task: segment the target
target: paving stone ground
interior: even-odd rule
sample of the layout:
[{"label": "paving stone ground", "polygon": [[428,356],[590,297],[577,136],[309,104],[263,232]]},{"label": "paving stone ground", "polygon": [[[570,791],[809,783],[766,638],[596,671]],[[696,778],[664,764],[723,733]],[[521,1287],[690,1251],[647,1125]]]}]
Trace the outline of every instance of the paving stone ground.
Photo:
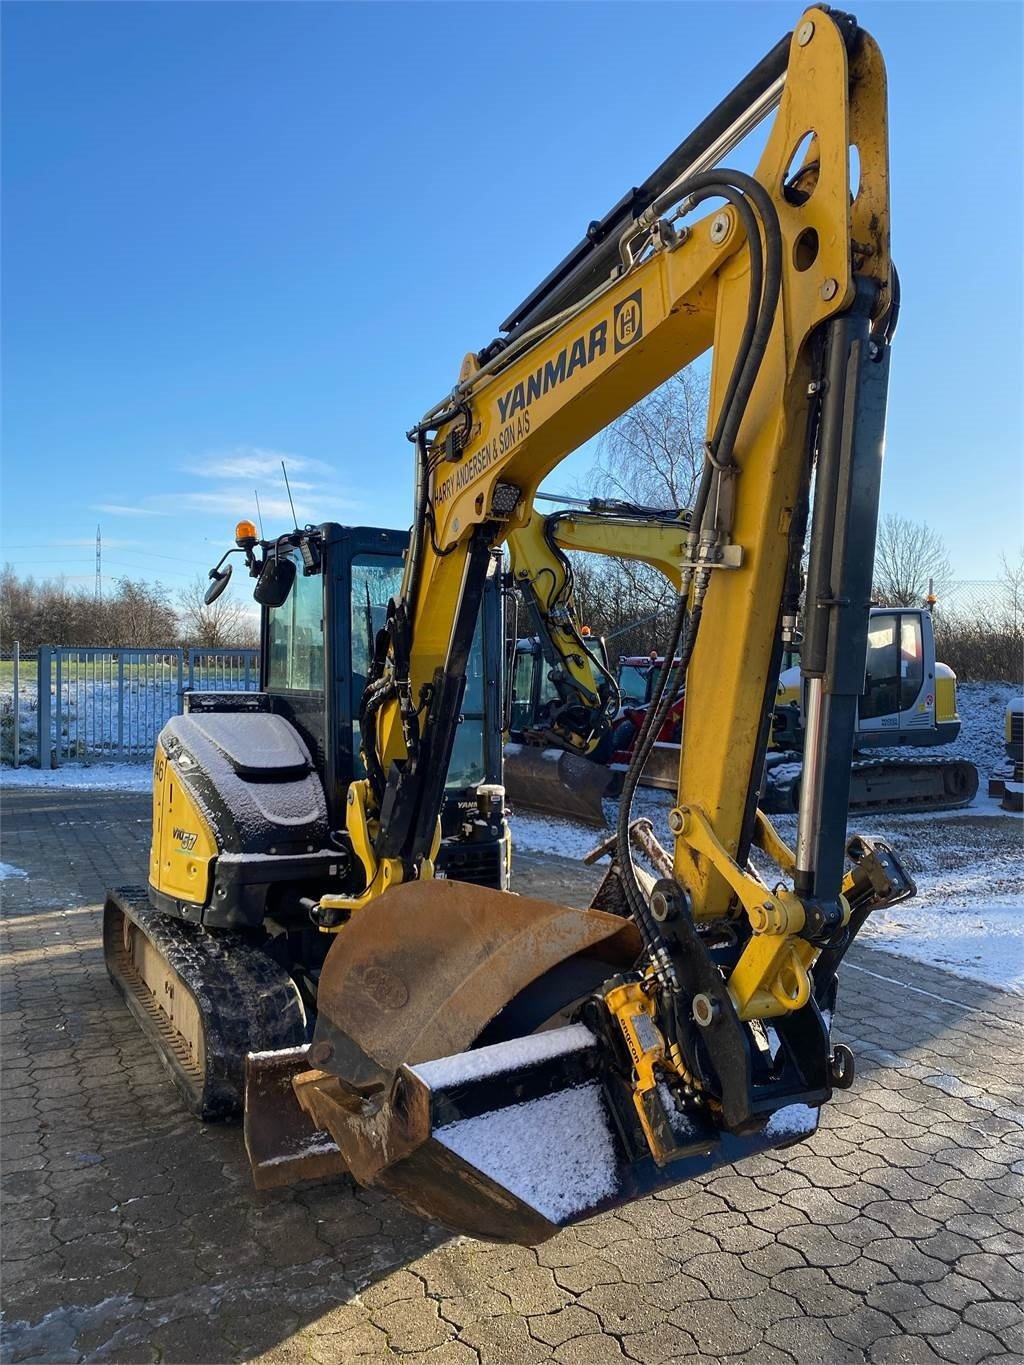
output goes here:
[{"label": "paving stone ground", "polygon": [[[828,1107],[816,1138],[787,1154],[765,1155],[586,1223],[533,1250],[455,1239],[343,1179],[258,1195],[251,1187],[239,1128],[200,1126],[182,1111],[175,1091],[105,978],[98,911],[104,885],[140,878],[149,840],[148,802],[134,795],[19,790],[3,793],[3,858],[31,875],[4,884],[2,1010],[3,1359],[11,1361],[334,1362],[402,1360],[435,1365],[704,1361],[776,1364],[1021,1361],[1024,1357],[1024,1108],[1021,1082],[1024,1036],[1020,999],[869,950],[857,950],[843,976],[837,1030],[858,1053],[858,1083]],[[587,899],[590,888],[580,870],[552,858],[524,859],[521,889]]]}]

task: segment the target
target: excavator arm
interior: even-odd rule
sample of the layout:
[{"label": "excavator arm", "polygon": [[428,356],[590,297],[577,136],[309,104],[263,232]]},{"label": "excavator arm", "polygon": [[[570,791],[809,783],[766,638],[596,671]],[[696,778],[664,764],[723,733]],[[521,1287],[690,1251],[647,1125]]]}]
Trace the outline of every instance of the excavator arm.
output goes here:
[{"label": "excavator arm", "polygon": [[[795,29],[705,123],[624,215],[615,211],[513,318],[507,337],[465,358],[457,387],[413,429],[417,460],[414,528],[402,590],[381,636],[360,715],[367,779],[349,788],[347,832],[366,881],[362,894],[321,900],[338,936],[321,973],[312,1072],[300,1086],[307,1111],[331,1132],[356,1178],[391,1190],[411,1206],[473,1234],[536,1241],[566,1222],[756,1150],[804,1138],[849,1065],[828,1043],[838,961],[870,906],[910,893],[897,865],[859,845],[860,881],[844,874],[846,802],[856,700],[862,688],[894,305],[890,259],[885,74],[876,43],[846,15],[810,7]],[[663,653],[681,661],[654,700],[624,783],[616,842],[628,919],[431,880],[441,793],[458,722],[465,667],[490,550],[529,525],[539,484],[564,458],[662,381],[713,349],[706,463],[681,558],[677,612]],[[789,604],[807,525],[812,468],[815,472],[805,658],[809,687],[806,764],[794,853],[755,808]],[[667,878],[640,877],[630,854],[630,802],[660,714],[685,675],[687,705]],[[525,1005],[564,965],[598,960],[608,976],[588,989],[566,1026],[528,1037],[540,1021]],[[723,169],[720,159],[778,105],[754,175]],[[754,845],[779,868],[766,882],[749,862]]]},{"label": "excavator arm", "polygon": [[[649,509],[617,500],[593,499],[579,507],[543,515],[537,508],[525,526],[509,533],[507,540],[512,578],[539,641],[540,658],[530,651],[533,674],[526,702],[531,711],[528,721],[512,731],[505,752],[505,787],[513,809],[574,818],[595,826],[605,826],[604,799],[613,777],[605,765],[611,756],[613,727],[620,703],[617,681],[602,659],[587,647],[574,598],[574,573],[566,551],[572,550],[641,561],[659,570],[678,592],[690,520],[686,511]],[[551,692],[542,697],[536,671],[542,666]],[[521,673],[518,665],[513,671],[513,686]]]},{"label": "excavator arm", "polygon": [[537,634],[560,705],[553,718],[550,737],[575,753],[592,753],[618,707],[618,689],[614,677],[586,645],[575,602],[572,565],[564,551],[578,551],[644,562],[660,571],[678,592],[689,524],[689,513],[640,508],[616,501],[593,499],[584,507],[543,515],[535,510],[525,525],[508,533],[507,540],[513,582],[527,608],[529,618]]},{"label": "excavator arm", "polygon": [[[687,509],[651,509],[621,502],[594,498],[583,508],[568,508],[549,515],[546,519],[552,526],[551,537],[561,549],[588,553],[644,563],[658,570],[678,592],[686,553],[686,539],[690,524],[690,515]],[[511,546],[514,533],[508,538]]]},{"label": "excavator arm", "polygon": [[573,569],[560,544],[561,513],[545,517],[535,513],[526,524],[507,536],[512,577],[540,645],[557,698],[544,728],[544,738],[573,754],[586,755],[595,751],[618,706],[618,689],[614,676],[588,648],[576,616]]}]

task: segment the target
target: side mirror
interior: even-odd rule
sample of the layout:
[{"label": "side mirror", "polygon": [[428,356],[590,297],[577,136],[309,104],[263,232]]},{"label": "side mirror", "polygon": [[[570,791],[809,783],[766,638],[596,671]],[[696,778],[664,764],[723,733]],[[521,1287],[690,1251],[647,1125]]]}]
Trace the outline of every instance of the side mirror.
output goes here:
[{"label": "side mirror", "polygon": [[278,609],[287,600],[296,576],[296,564],[292,558],[280,558],[275,555],[267,559],[259,575],[253,594],[256,601],[262,606]]},{"label": "side mirror", "polygon": [[227,586],[232,574],[232,566],[228,565],[223,569],[211,569],[209,576],[211,581],[204,595],[204,601],[206,605],[210,605],[217,600]]}]

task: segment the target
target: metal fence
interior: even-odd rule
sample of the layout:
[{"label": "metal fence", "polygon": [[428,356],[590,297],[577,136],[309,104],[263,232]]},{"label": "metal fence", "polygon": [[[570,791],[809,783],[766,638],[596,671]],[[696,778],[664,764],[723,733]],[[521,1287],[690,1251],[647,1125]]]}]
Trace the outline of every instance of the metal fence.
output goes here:
[{"label": "metal fence", "polygon": [[982,624],[996,627],[1018,629],[1024,622],[1024,603],[1021,592],[1006,580],[957,580],[941,591],[933,613],[937,619],[959,620],[969,618]]},{"label": "metal fence", "polygon": [[55,767],[68,760],[149,761],[159,730],[172,715],[182,713],[185,692],[256,690],[259,685],[259,655],[256,649],[40,647],[35,658],[21,658],[16,644],[10,655],[10,682],[4,665],[2,697],[3,757],[16,766],[34,751],[39,767]]}]

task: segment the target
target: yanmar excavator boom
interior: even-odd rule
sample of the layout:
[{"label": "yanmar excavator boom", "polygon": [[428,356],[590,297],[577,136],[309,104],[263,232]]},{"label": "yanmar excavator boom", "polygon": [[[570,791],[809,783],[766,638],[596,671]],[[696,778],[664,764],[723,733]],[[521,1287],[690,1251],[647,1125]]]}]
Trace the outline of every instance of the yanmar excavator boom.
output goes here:
[{"label": "yanmar excavator boom", "polygon": [[[298,1050],[291,1085],[255,1089],[268,1107],[249,1112],[250,1133],[275,1122],[292,1095],[354,1178],[463,1233],[530,1244],[577,1220],[769,1147],[787,1146],[814,1133],[822,1104],[852,1079],[852,1055],[829,1040],[840,961],[869,912],[914,890],[890,849],[844,836],[856,705],[863,683],[890,348],[897,313],[890,257],[885,75],[877,44],[847,15],[815,6],[645,183],[621,200],[507,320],[497,341],[466,357],[456,387],[411,430],[416,453],[414,519],[401,587],[379,632],[358,717],[366,776],[348,785],[337,890],[324,891],[310,911],[318,930],[336,936],[319,972],[312,1046]],[[677,611],[662,654],[679,662],[657,691],[624,782],[617,836],[619,898],[590,911],[433,876],[439,812],[462,700],[466,664],[493,550],[530,517],[539,483],[573,450],[662,381],[713,348],[706,463],[686,538]],[[809,511],[812,531],[803,667],[809,686],[796,849],[788,850],[755,803]],[[687,706],[668,850],[656,883],[632,861],[629,808],[651,739],[685,674]],[[754,175],[722,163],[752,126],[775,114]],[[750,861],[755,847],[778,868],[765,879]],[[276,1062],[250,1057],[251,1076]]]}]

